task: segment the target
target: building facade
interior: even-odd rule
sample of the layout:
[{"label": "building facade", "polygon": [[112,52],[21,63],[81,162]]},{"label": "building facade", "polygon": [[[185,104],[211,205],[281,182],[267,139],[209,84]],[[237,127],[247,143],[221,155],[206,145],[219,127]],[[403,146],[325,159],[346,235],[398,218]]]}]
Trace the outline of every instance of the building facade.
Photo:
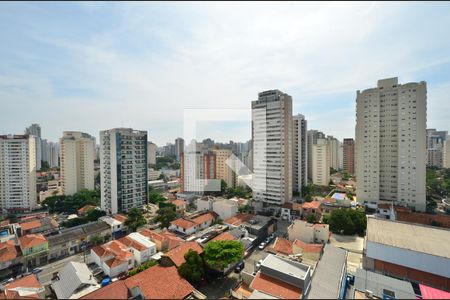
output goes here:
[{"label": "building facade", "polygon": [[345,138],[343,142],[343,167],[344,171],[350,174],[354,174],[355,170],[354,169],[354,149],[355,145],[354,140],[353,138]]},{"label": "building facade", "polygon": [[323,139],[319,139],[316,144],[312,144],[312,183],[318,185],[328,185],[330,180],[330,164],[329,143]]},{"label": "building facade", "polygon": [[293,191],[301,195],[302,186],[303,187],[307,185],[308,156],[307,139],[307,122],[304,116],[299,114],[293,117],[293,182]]},{"label": "building facade", "polygon": [[66,195],[71,195],[83,189],[93,190],[95,181],[94,172],[95,148],[95,138],[86,133],[73,131],[65,131],[62,138],[60,138],[61,168],[61,185],[62,193]]},{"label": "building facade", "polygon": [[311,183],[313,177],[312,172],[313,168],[312,155],[312,145],[317,144],[317,140],[320,139],[325,139],[325,135],[323,132],[316,130],[308,130],[307,133],[307,152],[308,154],[307,161],[308,179]]},{"label": "building facade", "polygon": [[232,154],[232,150],[226,149],[217,149],[213,150],[213,151],[215,155],[216,159],[216,178],[222,180],[224,180],[227,185],[227,187],[235,187],[236,183],[236,177],[234,172],[226,163],[227,159],[229,159]]},{"label": "building facade", "polygon": [[141,208],[147,201],[147,131],[142,131],[134,130],[130,128],[114,128],[116,129],[105,130],[100,132],[101,196],[101,208],[111,214],[119,212],[125,212],[134,207]]},{"label": "building facade", "polygon": [[292,136],[292,97],[278,90],[269,90],[258,94],[258,100],[252,102],[252,129],[253,151],[253,196],[256,201],[261,201],[264,208],[269,207],[281,207],[283,204],[292,200]]},{"label": "building facade", "polygon": [[152,165],[156,164],[156,153],[157,145],[151,142],[148,142],[147,145],[147,160],[148,164],[152,164]]},{"label": "building facade", "polygon": [[398,78],[391,78],[378,81],[377,87],[357,92],[356,123],[356,143],[355,152],[356,175],[358,179],[357,194],[358,201],[374,205],[378,202],[389,202],[412,207],[420,211],[425,211],[426,136],[426,95],[427,91],[425,82],[401,84],[398,83]]},{"label": "building facade", "polygon": [[184,139],[180,138],[176,138],[178,139],[175,139],[175,153],[177,161],[180,161],[181,155],[184,151]]},{"label": "building facade", "polygon": [[205,189],[209,190],[214,189],[220,190],[220,184],[214,186],[210,185],[208,179],[216,179],[217,177],[216,170],[217,172],[216,163],[217,165],[216,154],[207,147],[200,143],[193,141],[185,150],[181,155],[180,173],[181,179],[181,192],[190,192],[202,194]]},{"label": "building facade", "polygon": [[25,135],[34,136],[36,137],[35,147],[34,151],[36,158],[35,156],[36,166],[36,170],[40,170],[41,168],[42,155],[41,142],[41,128],[39,124],[33,124],[31,125],[25,129]]},{"label": "building facade", "polygon": [[24,135],[4,135],[0,137],[0,203],[3,213],[15,213],[28,212],[36,208],[37,197],[36,188],[36,143],[39,137]]}]

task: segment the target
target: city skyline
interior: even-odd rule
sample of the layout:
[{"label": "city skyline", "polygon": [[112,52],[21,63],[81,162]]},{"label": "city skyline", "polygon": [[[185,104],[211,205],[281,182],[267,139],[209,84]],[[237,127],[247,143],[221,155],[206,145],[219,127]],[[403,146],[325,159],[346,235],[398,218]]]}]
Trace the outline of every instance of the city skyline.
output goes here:
[{"label": "city skyline", "polygon": [[[183,110],[193,108],[248,108],[260,91],[280,89],[293,97],[293,114],[302,113],[308,121],[308,128],[320,130],[339,139],[354,138],[356,91],[382,78],[399,77],[403,83],[426,80],[428,88],[427,128],[449,129],[445,114],[449,109],[450,75],[446,72],[450,63],[447,53],[450,46],[449,31],[450,21],[442,17],[450,4],[392,3],[333,4],[261,3],[255,5],[222,3],[210,4],[194,4],[56,3],[4,3],[0,15],[0,34],[7,47],[0,48],[0,97],[3,107],[0,124],[5,134],[21,134],[31,123],[40,123],[43,138],[56,143],[64,131],[83,131],[99,139],[99,131],[110,128],[125,127],[148,131],[148,139],[161,146],[183,136]],[[199,129],[200,139],[210,137],[216,141],[248,141],[251,136],[250,119],[237,124],[209,124]],[[277,19],[277,23],[266,23],[267,18]]]}]

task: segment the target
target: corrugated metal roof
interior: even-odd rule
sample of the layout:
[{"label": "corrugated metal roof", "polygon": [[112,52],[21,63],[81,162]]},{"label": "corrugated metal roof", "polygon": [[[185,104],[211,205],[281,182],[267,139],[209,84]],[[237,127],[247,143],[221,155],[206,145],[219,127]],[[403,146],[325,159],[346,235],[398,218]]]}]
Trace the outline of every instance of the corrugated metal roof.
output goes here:
[{"label": "corrugated metal roof", "polygon": [[310,290],[306,298],[309,299],[338,299],[342,279],[345,280],[343,277],[343,273],[347,258],[347,251],[328,244],[325,244],[324,253],[316,268],[312,278]]},{"label": "corrugated metal roof", "polygon": [[410,282],[401,280],[380,274],[365,270],[361,269],[357,269],[355,276],[355,283],[354,285],[355,289],[364,293],[367,290],[373,292],[373,295],[380,298],[383,298],[384,290],[388,290],[395,293],[395,299],[414,299],[416,298],[413,287]]}]

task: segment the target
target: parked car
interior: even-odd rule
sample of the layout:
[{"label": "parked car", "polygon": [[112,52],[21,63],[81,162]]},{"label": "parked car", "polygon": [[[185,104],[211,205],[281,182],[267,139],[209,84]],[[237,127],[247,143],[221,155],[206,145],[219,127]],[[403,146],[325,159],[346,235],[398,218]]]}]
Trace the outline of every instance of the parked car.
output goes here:
[{"label": "parked car", "polygon": [[263,260],[262,259],[260,260],[256,263],[255,269],[257,270],[261,267]]},{"label": "parked car", "polygon": [[43,271],[41,268],[36,268],[32,270],[32,274],[37,274]]},{"label": "parked car", "polygon": [[265,248],[266,244],[267,243],[263,242],[257,247],[261,250],[263,250]]},{"label": "parked car", "polygon": [[244,261],[240,261],[242,262],[238,263],[234,270],[235,273],[239,273],[244,269],[245,265]]}]

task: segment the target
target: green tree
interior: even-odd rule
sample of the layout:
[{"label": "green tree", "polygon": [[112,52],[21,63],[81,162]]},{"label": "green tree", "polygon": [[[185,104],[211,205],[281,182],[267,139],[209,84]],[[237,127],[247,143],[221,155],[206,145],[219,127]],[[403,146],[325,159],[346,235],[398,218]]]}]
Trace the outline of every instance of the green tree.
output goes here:
[{"label": "green tree", "polygon": [[19,222],[18,221],[17,215],[13,214],[8,214],[6,218],[8,221],[9,219],[9,223],[11,224]]},{"label": "green tree", "polygon": [[155,222],[160,222],[161,224],[161,228],[167,228],[170,226],[170,222],[176,219],[178,216],[173,208],[174,207],[163,207],[165,208],[160,208],[156,213],[158,214],[157,215],[154,219]]},{"label": "green tree", "polygon": [[41,160],[41,167],[40,171],[43,172],[49,171],[50,170],[50,166],[48,162],[46,161]]},{"label": "green tree", "polygon": [[308,223],[316,223],[317,221],[317,219],[316,214],[312,213],[311,213],[309,214],[308,214],[306,219]]},{"label": "green tree", "polygon": [[205,274],[205,269],[203,260],[199,254],[195,251],[189,248],[189,251],[184,255],[185,261],[178,269],[179,274],[188,281],[193,284],[200,282],[204,278]]},{"label": "green tree", "polygon": [[147,261],[149,262],[144,263],[130,271],[128,275],[131,276],[135,275],[145,270],[158,264],[157,261],[153,260]]},{"label": "green tree", "polygon": [[156,190],[152,187],[149,186],[148,197],[149,202],[154,204],[158,204],[160,202],[165,202],[167,199],[163,196],[162,195],[160,191]]},{"label": "green tree", "polygon": [[101,236],[97,235],[94,235],[90,237],[89,241],[90,245],[95,246],[103,243],[103,238]]},{"label": "green tree", "polygon": [[146,224],[147,222],[145,218],[142,213],[142,211],[135,207],[131,209],[130,209],[127,215],[127,220],[125,221],[125,225],[133,232],[134,232],[140,227]]},{"label": "green tree", "polygon": [[89,222],[97,221],[99,218],[106,215],[106,212],[98,209],[92,209],[87,212],[85,219]]},{"label": "green tree", "polygon": [[322,217],[322,222],[325,224],[329,224],[330,214],[323,214]]},{"label": "green tree", "polygon": [[228,240],[221,241],[210,241],[204,249],[204,260],[207,265],[214,269],[222,270],[230,265],[239,261],[242,259],[244,251],[244,247],[242,243],[238,241]]},{"label": "green tree", "polygon": [[348,235],[352,235],[356,233],[363,236],[367,225],[367,220],[365,214],[363,210],[343,209],[336,209],[331,212],[329,219],[330,230],[335,233],[342,233]]}]

